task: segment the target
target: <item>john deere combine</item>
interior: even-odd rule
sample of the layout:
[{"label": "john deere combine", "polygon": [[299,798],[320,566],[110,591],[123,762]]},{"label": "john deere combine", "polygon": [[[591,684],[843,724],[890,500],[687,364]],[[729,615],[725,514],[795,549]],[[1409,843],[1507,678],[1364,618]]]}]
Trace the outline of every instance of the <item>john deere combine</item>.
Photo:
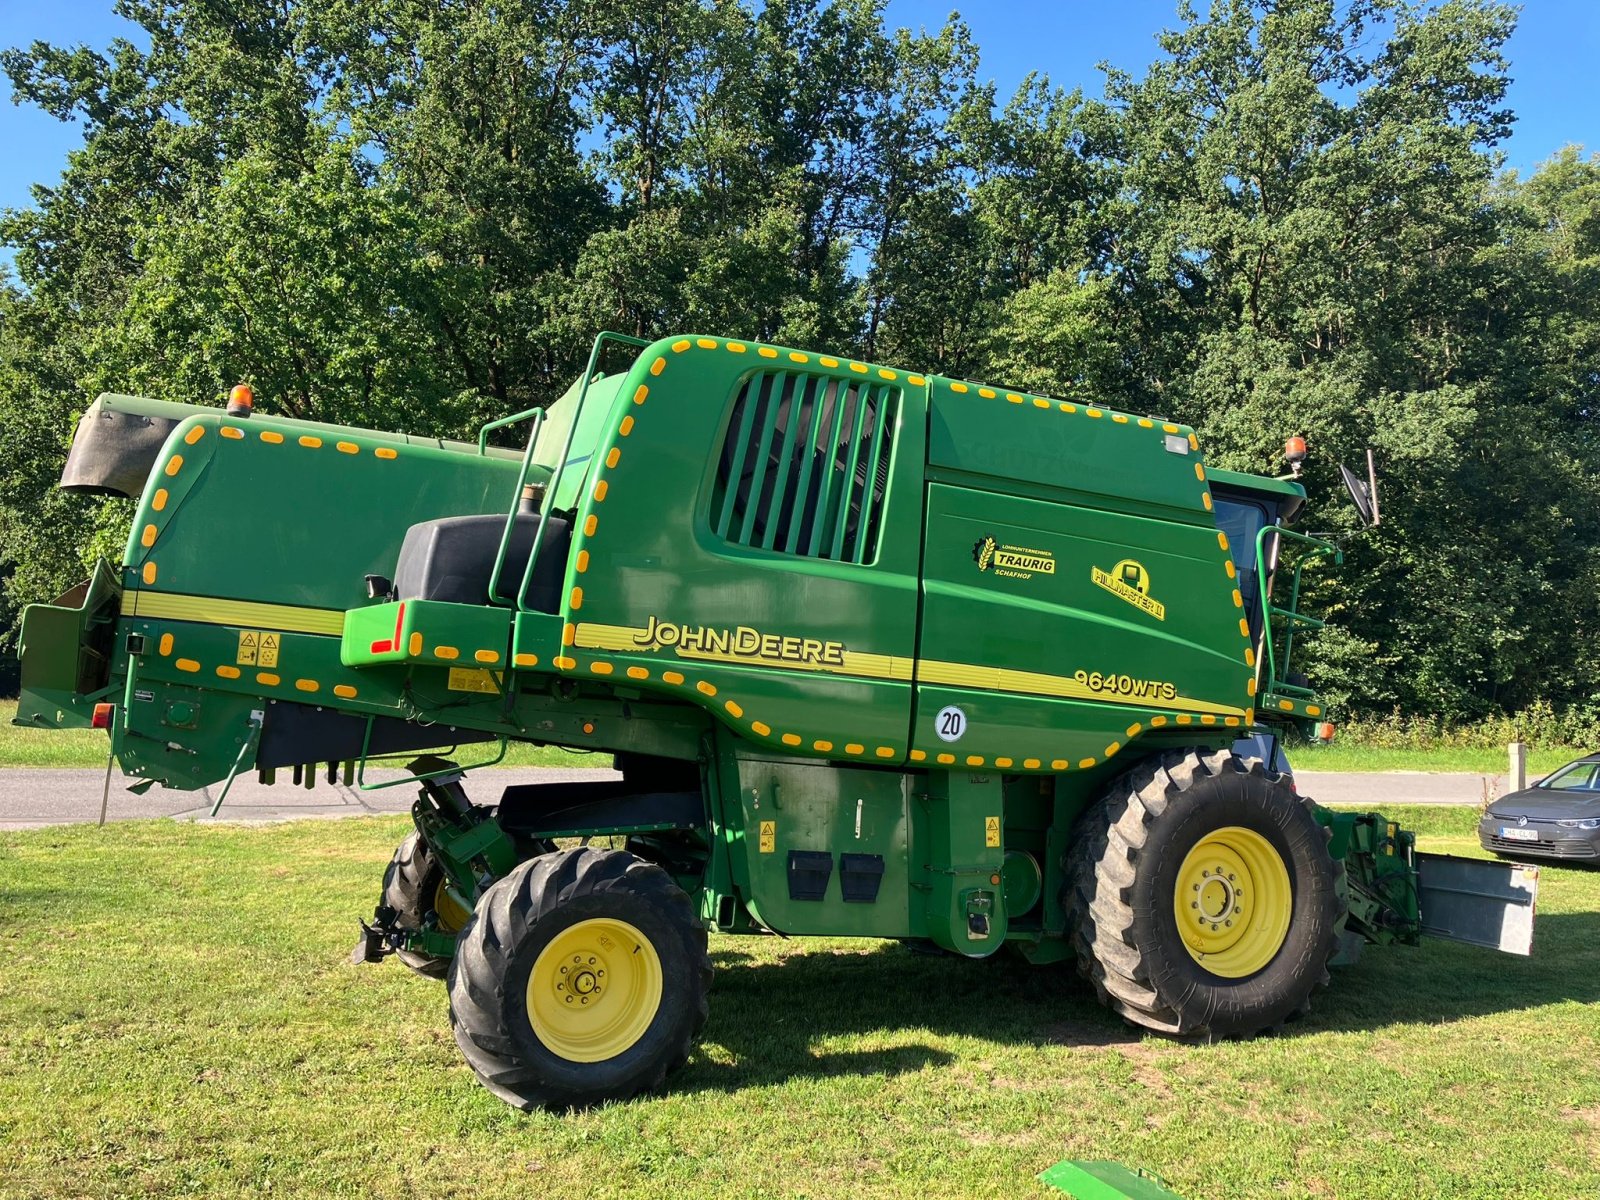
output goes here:
[{"label": "john deere combine", "polygon": [[[677,337],[649,344],[607,333],[597,340],[588,371],[557,404],[498,420],[465,445],[252,413],[103,395],[82,419],[63,483],[137,498],[125,562],[24,617],[22,723],[105,727],[125,772],[181,790],[230,780],[241,771],[344,772],[364,784],[371,760],[451,744],[455,753],[416,757],[415,831],[399,846],[357,951],[447,979],[455,1038],[484,1085],[516,1106],[584,1104],[653,1088],[684,1059],[707,1014],[708,930],[915,939],[973,958],[1011,947],[1036,964],[1074,957],[1103,1000],[1133,1023],[1181,1036],[1248,1036],[1301,1014],[1337,956],[1431,932],[1527,951],[1534,884],[1518,867],[1429,858],[1392,822],[1317,808],[1272,767],[1277,733],[1325,719],[1317,698],[1289,668],[1300,566],[1339,557],[1333,545],[1285,528],[1305,499],[1299,484],[1210,469],[1190,428],[1103,408],[729,338]],[[459,781],[512,740],[610,752],[618,781],[512,786],[492,808],[470,804]],[[526,445],[521,454],[490,446],[497,428]]]}]

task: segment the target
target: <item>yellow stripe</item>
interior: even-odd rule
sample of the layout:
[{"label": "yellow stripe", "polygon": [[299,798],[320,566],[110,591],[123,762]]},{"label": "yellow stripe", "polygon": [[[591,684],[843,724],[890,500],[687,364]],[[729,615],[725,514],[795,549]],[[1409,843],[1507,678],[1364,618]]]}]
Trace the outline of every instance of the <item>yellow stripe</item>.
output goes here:
[{"label": "yellow stripe", "polygon": [[158,592],[136,589],[123,592],[122,611],[124,616],[177,620],[245,628],[266,628],[290,632],[342,636],[345,615],[343,611]]},{"label": "yellow stripe", "polygon": [[1022,693],[1127,705],[1150,709],[1184,710],[1193,712],[1243,716],[1244,709],[1178,696],[1169,699],[1123,696],[1093,690],[1072,678],[1018,670],[925,660],[917,660],[917,682],[1013,693]]},{"label": "yellow stripe", "polygon": [[[791,660],[690,651],[675,647],[678,659],[748,666],[838,674],[905,682],[915,677],[918,682],[1127,705],[1150,709],[1243,716],[1245,709],[1179,696],[1164,700],[1148,697],[1121,696],[1093,690],[1071,678],[1040,673],[850,651],[844,652],[842,665],[797,662]],[[640,628],[583,622],[576,627],[575,642],[581,648],[619,652],[648,653],[636,640],[648,631]]]}]

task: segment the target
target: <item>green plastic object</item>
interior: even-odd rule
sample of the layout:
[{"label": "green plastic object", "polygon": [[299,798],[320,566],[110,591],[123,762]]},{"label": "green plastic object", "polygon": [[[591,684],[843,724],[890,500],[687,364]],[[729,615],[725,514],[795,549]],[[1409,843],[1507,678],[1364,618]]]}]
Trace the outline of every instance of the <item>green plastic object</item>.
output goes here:
[{"label": "green plastic object", "polygon": [[1056,1164],[1037,1176],[1045,1184],[1076,1200],[1182,1200],[1166,1187],[1158,1177],[1141,1169],[1132,1170],[1119,1163],[1109,1160],[1068,1161]]}]

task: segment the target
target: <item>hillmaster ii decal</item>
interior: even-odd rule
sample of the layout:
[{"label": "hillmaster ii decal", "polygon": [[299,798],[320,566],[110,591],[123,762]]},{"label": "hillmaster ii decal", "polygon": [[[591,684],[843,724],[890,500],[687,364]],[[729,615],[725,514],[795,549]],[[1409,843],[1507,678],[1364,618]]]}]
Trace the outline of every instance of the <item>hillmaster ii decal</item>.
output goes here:
[{"label": "hillmaster ii decal", "polygon": [[1034,574],[1054,574],[1056,565],[1052,552],[1020,546],[998,543],[993,536],[986,535],[974,544],[972,554],[980,572],[994,571],[994,575],[1027,579]]},{"label": "hillmaster ii decal", "polygon": [[1091,569],[1091,578],[1095,584],[1158,620],[1165,620],[1165,605],[1149,597],[1150,577],[1145,567],[1135,560],[1126,559],[1120,561],[1108,572],[1096,567]]}]

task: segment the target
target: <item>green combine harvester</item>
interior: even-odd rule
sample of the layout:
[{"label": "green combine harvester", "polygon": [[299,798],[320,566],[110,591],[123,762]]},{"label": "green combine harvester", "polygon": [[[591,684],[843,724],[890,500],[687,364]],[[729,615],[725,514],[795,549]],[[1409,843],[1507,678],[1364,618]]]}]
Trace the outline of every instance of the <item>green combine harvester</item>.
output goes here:
[{"label": "green combine harvester", "polygon": [[[1537,877],[1521,867],[1417,854],[1410,835],[1380,816],[1327,811],[1297,795],[1276,744],[1282,731],[1327,720],[1315,693],[1290,668],[1301,568],[1339,555],[1332,544],[1287,528],[1305,500],[1299,483],[1208,468],[1192,429],[1153,418],[787,348],[700,335],[646,342],[602,334],[583,377],[555,404],[493,421],[472,445],[255,414],[242,388],[226,409],[102,395],[81,420],[62,485],[137,499],[125,561],[23,618],[21,724],[109,728],[113,755],[141,787],[201,788],[253,771],[366,780],[374,759],[413,756],[415,830],[398,847],[356,957],[397,956],[417,973],[447,979],[455,1038],[483,1085],[517,1107],[586,1105],[655,1088],[685,1059],[708,1014],[707,931],[907,939],[975,959],[1007,949],[1035,964],[1074,959],[1101,999],[1137,1026],[1194,1039],[1253,1035],[1293,1019],[1361,943],[1414,943],[1429,933],[1527,953]],[[613,754],[617,780],[508,787],[493,807],[469,802],[462,772],[497,760],[512,741]],[[491,446],[497,429],[526,450]]]}]

